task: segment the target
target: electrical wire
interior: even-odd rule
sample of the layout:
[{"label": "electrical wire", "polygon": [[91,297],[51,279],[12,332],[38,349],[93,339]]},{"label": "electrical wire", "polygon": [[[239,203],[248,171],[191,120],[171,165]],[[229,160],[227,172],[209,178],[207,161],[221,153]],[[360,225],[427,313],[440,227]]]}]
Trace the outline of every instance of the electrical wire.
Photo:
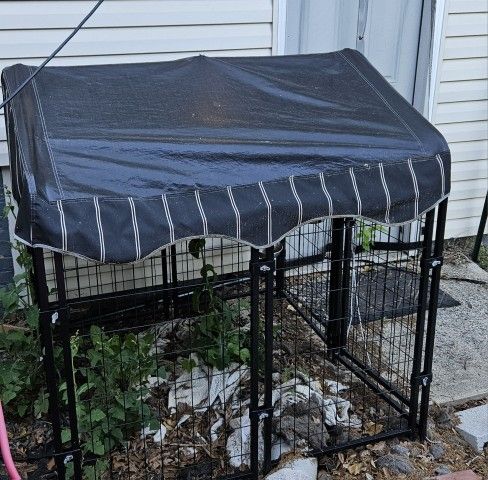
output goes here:
[{"label": "electrical wire", "polygon": [[90,18],[102,4],[105,0],[99,0],[96,4],[71,33],[52,53],[47,59],[43,61],[41,65],[6,99],[0,104],[0,110],[11,101],[30,83],[51,60],[57,55],[76,34]]}]

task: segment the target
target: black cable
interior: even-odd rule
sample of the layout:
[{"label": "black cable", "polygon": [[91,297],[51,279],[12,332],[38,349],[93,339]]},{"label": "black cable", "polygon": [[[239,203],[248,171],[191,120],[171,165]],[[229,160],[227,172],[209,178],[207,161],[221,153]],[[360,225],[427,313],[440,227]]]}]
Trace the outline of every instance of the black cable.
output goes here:
[{"label": "black cable", "polygon": [[76,34],[80,30],[90,17],[91,17],[104,1],[105,0],[98,0],[98,1],[88,14],[84,18],[72,32],[53,52],[16,90],[5,100],[0,104],[0,110],[7,104],[17,96],[37,75],[61,50]]}]

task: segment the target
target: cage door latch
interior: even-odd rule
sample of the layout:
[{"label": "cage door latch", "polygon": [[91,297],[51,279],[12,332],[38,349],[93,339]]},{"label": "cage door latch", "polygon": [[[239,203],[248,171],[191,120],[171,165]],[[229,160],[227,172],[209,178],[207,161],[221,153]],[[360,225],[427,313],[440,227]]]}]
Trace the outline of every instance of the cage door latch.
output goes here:
[{"label": "cage door latch", "polygon": [[259,275],[264,276],[269,273],[273,273],[275,269],[275,263],[274,258],[273,260],[265,261],[259,261],[252,264],[253,273]]},{"label": "cage door latch", "polygon": [[439,257],[433,257],[425,259],[424,262],[427,267],[428,268],[432,269],[441,267],[443,264],[443,257],[441,256],[437,256]]},{"label": "cage door latch", "polygon": [[273,416],[274,407],[261,407],[254,410],[249,413],[254,416],[257,416],[259,420],[262,420],[268,418],[272,418]]},{"label": "cage door latch", "polygon": [[416,385],[425,387],[431,384],[432,380],[432,375],[431,373],[429,374],[423,374],[419,375],[413,379],[414,381],[413,383]]}]

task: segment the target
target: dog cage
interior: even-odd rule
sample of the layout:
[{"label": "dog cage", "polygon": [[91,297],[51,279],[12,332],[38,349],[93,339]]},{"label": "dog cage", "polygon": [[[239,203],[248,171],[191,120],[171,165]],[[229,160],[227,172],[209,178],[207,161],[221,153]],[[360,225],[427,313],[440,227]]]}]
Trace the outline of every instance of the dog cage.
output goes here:
[{"label": "dog cage", "polygon": [[[52,453],[59,478],[174,479],[260,478],[288,454],[318,455],[404,434],[425,438],[443,238],[450,179],[450,153],[442,136],[391,88],[376,70],[357,52],[345,50],[321,55],[262,58],[193,58],[150,64],[45,68],[8,106],[5,114],[14,194],[18,207],[16,238],[28,245],[33,257],[33,282],[40,311],[40,327],[53,436]],[[17,65],[2,72],[2,85],[7,96],[27,76],[30,67]],[[128,104],[136,88],[138,105]]]},{"label": "dog cage", "polygon": [[[397,229],[349,218],[328,219],[298,228],[273,247],[254,249],[238,242],[213,238],[181,241],[134,265],[106,265],[37,249],[33,250],[48,381],[58,475],[79,478],[255,478],[271,469],[285,454],[318,455],[401,435],[425,437],[445,206],[442,202],[434,236],[434,209],[418,220],[417,237],[406,244],[398,237]],[[56,365],[58,355],[65,361]]]}]

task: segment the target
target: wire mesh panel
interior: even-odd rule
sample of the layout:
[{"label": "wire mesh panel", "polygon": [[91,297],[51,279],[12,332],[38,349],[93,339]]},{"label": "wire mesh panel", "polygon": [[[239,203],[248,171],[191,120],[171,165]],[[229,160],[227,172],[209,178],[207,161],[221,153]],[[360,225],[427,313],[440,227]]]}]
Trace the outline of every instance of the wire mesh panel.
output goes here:
[{"label": "wire mesh panel", "polygon": [[433,216],[430,212],[428,224],[420,222],[409,242],[403,242],[401,228],[386,228],[363,220],[336,219],[317,222],[297,229],[277,245],[260,251],[229,240],[210,238],[180,242],[135,265],[101,265],[82,260],[44,253],[36,270],[38,284],[44,282],[46,297],[44,304],[45,342],[53,344],[51,365],[60,375],[49,375],[51,400],[60,477],[125,479],[154,478],[175,479],[258,478],[290,451],[306,455],[335,451],[390,436],[416,433],[423,354],[425,316],[429,270],[425,259],[430,256]]},{"label": "wire mesh panel", "polygon": [[[402,248],[401,232],[396,228],[387,228],[367,222],[340,219],[331,223],[319,222],[304,235],[300,230],[286,240],[286,248],[293,260],[283,266],[286,273],[283,290],[284,300],[275,312],[275,321],[279,334],[276,340],[276,375],[279,391],[274,421],[281,451],[300,450],[304,452],[333,450],[377,437],[407,432],[408,422],[417,315],[419,303],[420,264],[422,251],[420,237]],[[310,259],[299,254],[303,250],[323,253]]]}]

